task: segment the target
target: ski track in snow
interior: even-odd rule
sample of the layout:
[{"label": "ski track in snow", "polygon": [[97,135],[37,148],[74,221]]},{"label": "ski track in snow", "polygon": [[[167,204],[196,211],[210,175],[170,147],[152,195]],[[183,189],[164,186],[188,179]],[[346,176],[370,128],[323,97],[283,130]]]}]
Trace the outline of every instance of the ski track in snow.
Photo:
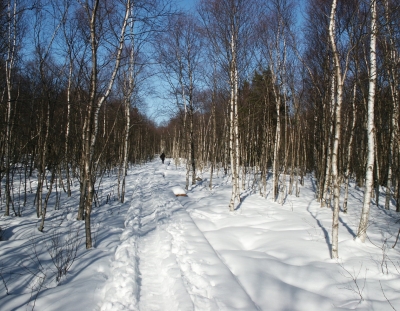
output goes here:
[{"label": "ski track in snow", "polygon": [[104,299],[101,310],[105,311],[118,310],[138,310],[142,311],[159,310],[253,310],[259,309],[251,299],[235,276],[221,259],[178,200],[173,194],[169,183],[164,173],[165,165],[158,170],[158,163],[149,163],[140,171],[133,187],[133,196],[125,221],[125,228],[120,238],[121,244],[116,248],[114,260],[111,264],[112,276],[105,287]]}]

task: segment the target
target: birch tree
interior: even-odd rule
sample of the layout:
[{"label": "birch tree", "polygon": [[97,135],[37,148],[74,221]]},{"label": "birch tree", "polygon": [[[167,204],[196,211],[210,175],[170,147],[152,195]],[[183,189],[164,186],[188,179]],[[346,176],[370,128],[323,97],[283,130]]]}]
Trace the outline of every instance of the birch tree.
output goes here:
[{"label": "birch tree", "polygon": [[345,181],[344,180],[345,185],[345,189],[343,205],[343,211],[346,215],[347,211],[348,194],[349,186],[350,170],[351,166],[350,164],[351,160],[353,141],[354,137],[354,133],[356,122],[356,115],[357,111],[356,106],[357,81],[354,81],[353,91],[352,104],[352,110],[353,114],[351,124],[350,133],[350,137],[347,145],[348,145],[346,164],[346,170],[344,175]]},{"label": "birch tree", "polygon": [[[333,0],[331,8],[329,28],[329,40],[333,58],[333,70],[335,85],[332,89],[333,97],[332,96],[333,114],[333,141],[331,155],[331,175],[332,181],[334,202],[333,207],[332,236],[332,258],[338,258],[338,231],[339,223],[340,201],[339,203],[341,181],[339,160],[341,160],[339,152],[339,145],[342,138],[342,125],[341,114],[343,99],[343,90],[349,68],[351,53],[358,39],[353,32],[351,26],[355,23],[357,23],[356,14],[350,14],[344,17],[347,26],[344,30],[347,32],[345,37],[342,40],[341,45],[346,47],[347,51],[343,49],[342,56],[338,48],[338,42],[336,30],[337,16],[337,1]],[[348,3],[349,7],[344,8],[344,11],[353,10],[357,10],[357,8],[353,7],[354,3]]]},{"label": "birch tree", "polygon": [[[128,164],[129,133],[130,129],[130,110],[134,92],[135,84],[135,58],[136,54],[135,47],[135,38],[134,31],[135,21],[132,8],[130,8],[129,17],[129,38],[130,44],[128,66],[127,72],[125,73],[123,93],[124,93],[124,114],[125,120],[124,139],[121,170],[122,181],[122,185],[120,195],[120,200],[122,204],[124,202],[126,177]],[[119,184],[118,187],[119,190]]]},{"label": "birch tree", "polygon": [[[385,209],[389,210],[390,204],[393,181],[393,169],[394,159],[396,152],[396,146],[399,147],[397,140],[399,133],[398,125],[399,113],[399,94],[396,88],[400,82],[399,72],[398,70],[400,62],[400,57],[398,47],[396,47],[394,25],[395,21],[391,18],[389,0],[384,0],[385,30],[386,34],[384,43],[385,51],[386,70],[390,88],[391,101],[392,107],[392,114],[390,122],[390,135],[388,155],[387,178]],[[397,210],[399,210],[399,206],[397,206]]]},{"label": "birch tree", "polygon": [[[78,51],[82,49],[82,55],[85,55],[85,45],[80,45],[76,39],[78,34],[76,18],[73,17],[71,12],[73,12],[71,1],[67,0],[60,4],[58,9],[60,13],[65,15],[65,17],[62,24],[61,23],[63,37],[66,49],[65,54],[65,60],[67,71],[66,108],[65,140],[64,149],[65,157],[65,161],[64,165],[66,174],[67,188],[67,195],[71,197],[71,190],[70,163],[70,157],[69,155],[71,151],[69,148],[70,143],[71,123],[71,106],[73,102],[73,88],[77,89],[80,81],[79,76],[81,75],[73,75],[76,68],[78,55]],[[83,60],[78,63],[83,64]],[[78,68],[82,69],[83,65]]]},{"label": "birch tree", "polygon": [[303,65],[308,73],[303,80],[306,88],[305,93],[308,100],[312,105],[311,111],[314,117],[308,120],[309,126],[309,132],[313,133],[311,138],[313,148],[308,157],[316,163],[315,170],[315,175],[317,180],[316,187],[316,201],[321,203],[321,207],[325,205],[324,186],[331,170],[329,141],[331,134],[331,122],[332,118],[331,97],[332,77],[331,62],[332,56],[330,52],[329,31],[328,27],[330,14],[331,1],[324,1],[324,2],[312,0],[308,5],[307,10],[309,18],[306,23],[305,35],[308,39],[306,43],[307,48],[303,55],[299,55]]},{"label": "birch tree", "polygon": [[369,79],[368,98],[367,119],[368,151],[365,181],[365,186],[363,204],[360,222],[358,228],[357,235],[357,239],[364,243],[365,242],[368,225],[370,209],[371,195],[373,188],[373,176],[375,149],[375,135],[374,114],[375,92],[377,71],[376,66],[376,47],[377,25],[377,7],[376,0],[371,0],[370,3],[371,20],[370,33],[370,47],[369,56],[370,60],[369,69]]},{"label": "birch tree", "polygon": [[101,34],[99,31],[100,6],[102,5],[99,0],[95,0],[92,2],[87,1],[83,4],[88,18],[90,31],[91,60],[90,89],[87,107],[82,134],[82,162],[81,166],[83,179],[81,195],[84,195],[84,211],[86,242],[86,248],[92,248],[91,225],[91,218],[92,205],[94,194],[94,187],[96,172],[94,153],[94,149],[98,133],[100,109],[110,94],[119,68],[124,43],[125,33],[131,8],[131,0],[127,0],[124,4],[124,14],[121,22],[119,35],[114,50],[114,59],[113,66],[110,77],[102,93],[98,94],[99,88],[99,66],[98,62]]},{"label": "birch tree", "polygon": [[[260,62],[266,62],[270,72],[275,104],[276,122],[272,164],[272,200],[276,201],[278,197],[280,166],[286,163],[286,159],[280,162],[281,155],[282,135],[282,125],[281,120],[286,117],[286,108],[289,89],[288,82],[287,71],[289,48],[290,29],[294,2],[287,0],[275,0],[267,3],[266,11],[261,22],[260,32],[261,54],[263,58]],[[287,138],[284,142],[287,149]],[[286,186],[282,184],[282,192]],[[283,192],[280,201],[283,202]],[[285,113],[282,117],[282,109]],[[285,131],[285,138],[286,138],[286,129]]]},{"label": "birch tree", "polygon": [[194,120],[195,98],[195,89],[197,81],[197,73],[201,58],[202,44],[196,19],[194,15],[180,13],[179,15],[171,16],[169,30],[161,36],[157,43],[157,49],[159,54],[160,62],[163,67],[164,77],[167,78],[169,85],[176,98],[179,110],[183,116],[183,124],[184,146],[186,161],[186,184],[185,188],[189,189],[189,177],[191,172],[192,176],[191,185],[196,184],[195,145]]},{"label": "birch tree", "polygon": [[13,139],[12,134],[12,107],[15,102],[15,98],[13,98],[14,71],[17,60],[17,54],[19,49],[21,34],[22,7],[20,7],[20,1],[16,0],[9,0],[7,3],[7,16],[6,33],[5,35],[7,39],[6,44],[6,54],[4,67],[5,69],[6,91],[6,97],[7,101],[5,117],[5,130],[4,137],[5,153],[4,151],[5,159],[5,173],[6,177],[5,184],[5,189],[6,203],[5,216],[10,216],[10,206],[13,204],[10,192],[11,184],[11,167],[11,149]]},{"label": "birch tree", "polygon": [[232,176],[232,192],[228,210],[233,211],[240,202],[240,192],[239,175],[240,157],[239,123],[238,102],[240,76],[248,65],[247,61],[246,52],[251,46],[250,39],[253,34],[254,24],[256,13],[256,2],[240,0],[200,0],[199,12],[206,31],[208,40],[211,44],[217,63],[226,74],[229,88],[229,103],[227,112],[229,123],[229,149],[230,164]]}]

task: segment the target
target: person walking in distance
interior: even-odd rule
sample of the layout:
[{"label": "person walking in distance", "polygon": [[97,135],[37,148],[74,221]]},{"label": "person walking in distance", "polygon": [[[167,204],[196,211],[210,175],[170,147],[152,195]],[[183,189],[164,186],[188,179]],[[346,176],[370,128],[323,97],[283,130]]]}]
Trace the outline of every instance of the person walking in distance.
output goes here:
[{"label": "person walking in distance", "polygon": [[163,163],[164,165],[165,155],[163,152],[160,156],[160,157],[162,161],[162,165]]}]

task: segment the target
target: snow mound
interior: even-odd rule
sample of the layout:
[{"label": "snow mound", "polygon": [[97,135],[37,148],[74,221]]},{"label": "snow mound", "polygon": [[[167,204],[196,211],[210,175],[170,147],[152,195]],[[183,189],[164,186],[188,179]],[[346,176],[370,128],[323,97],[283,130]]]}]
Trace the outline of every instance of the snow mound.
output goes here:
[{"label": "snow mound", "polygon": [[175,186],[171,188],[171,189],[175,196],[187,196],[186,192],[182,187],[178,186]]}]

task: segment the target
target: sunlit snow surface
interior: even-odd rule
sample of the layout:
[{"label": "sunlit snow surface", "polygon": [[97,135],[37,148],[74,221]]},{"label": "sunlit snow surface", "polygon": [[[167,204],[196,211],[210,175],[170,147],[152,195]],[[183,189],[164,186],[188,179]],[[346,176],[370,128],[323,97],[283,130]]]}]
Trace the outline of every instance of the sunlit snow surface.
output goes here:
[{"label": "sunlit snow surface", "polygon": [[[367,242],[363,244],[354,241],[361,210],[363,191],[351,184],[349,199],[349,214],[340,214],[339,261],[330,259],[331,227],[332,211],[328,208],[320,208],[314,197],[314,184],[310,177],[306,178],[299,197],[287,195],[283,206],[250,190],[255,178],[251,175],[242,194],[242,202],[235,212],[229,212],[230,178],[221,173],[213,178],[213,190],[208,189],[209,177],[208,171],[200,172],[202,180],[186,192],[187,197],[175,197],[177,191],[182,192],[185,185],[185,167],[177,167],[168,158],[163,165],[158,161],[131,168],[127,177],[127,192],[124,203],[117,202],[116,175],[105,175],[98,190],[100,207],[94,207],[92,225],[95,247],[85,251],[83,223],[76,221],[76,209],[79,201],[78,184],[74,185],[71,199],[62,192],[60,210],[53,210],[56,201],[51,201],[44,233],[37,232],[38,222],[33,205],[34,194],[30,195],[22,218],[0,217],[3,239],[0,243],[0,310],[63,310],[283,310],[400,310],[400,245],[392,248],[400,226],[396,212],[379,209],[373,203]],[[57,285],[48,249],[55,234],[64,238],[74,236],[78,229],[82,240],[75,263]],[[384,202],[383,191],[379,201]],[[46,279],[40,282],[45,273]]]}]

